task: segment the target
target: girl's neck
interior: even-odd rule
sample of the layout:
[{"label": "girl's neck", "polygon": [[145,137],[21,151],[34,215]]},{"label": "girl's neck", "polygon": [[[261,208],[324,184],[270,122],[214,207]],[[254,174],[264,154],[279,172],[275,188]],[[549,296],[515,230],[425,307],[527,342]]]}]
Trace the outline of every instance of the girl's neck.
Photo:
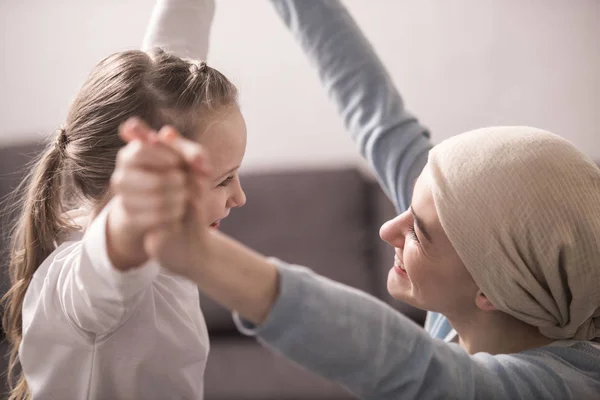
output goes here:
[{"label": "girl's neck", "polygon": [[475,314],[468,317],[453,316],[448,318],[459,337],[459,344],[470,354],[484,352],[492,354],[505,354],[516,353],[530,349],[545,346],[555,341],[542,335],[537,328],[500,311],[485,312],[478,309]]}]

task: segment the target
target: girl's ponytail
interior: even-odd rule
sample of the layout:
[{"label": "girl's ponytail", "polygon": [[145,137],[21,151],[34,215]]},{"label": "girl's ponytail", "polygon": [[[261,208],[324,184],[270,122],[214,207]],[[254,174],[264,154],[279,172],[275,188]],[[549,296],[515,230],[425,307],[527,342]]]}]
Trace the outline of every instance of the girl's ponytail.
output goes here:
[{"label": "girl's ponytail", "polygon": [[18,364],[18,350],[22,337],[22,308],[25,294],[36,270],[53,251],[61,233],[66,226],[61,217],[61,161],[65,143],[65,133],[61,130],[55,143],[51,144],[40,156],[21,187],[24,196],[21,201],[19,218],[14,228],[10,253],[9,272],[11,288],[2,299],[4,307],[2,325],[11,348],[8,371],[8,380],[11,391],[9,399],[25,399],[29,397],[27,385],[22,374],[15,378],[15,369]]}]

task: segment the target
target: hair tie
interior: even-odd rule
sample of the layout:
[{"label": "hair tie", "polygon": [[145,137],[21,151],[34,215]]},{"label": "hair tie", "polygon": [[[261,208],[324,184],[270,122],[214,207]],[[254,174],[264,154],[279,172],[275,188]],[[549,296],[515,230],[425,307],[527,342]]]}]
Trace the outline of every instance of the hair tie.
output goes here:
[{"label": "hair tie", "polygon": [[66,133],[66,129],[64,127],[59,129],[58,128],[55,144],[58,148],[59,150],[64,151],[69,141]]},{"label": "hair tie", "polygon": [[196,63],[196,67],[198,71],[198,73],[206,72],[206,71],[208,68],[208,66],[206,62],[203,61],[197,64]]}]

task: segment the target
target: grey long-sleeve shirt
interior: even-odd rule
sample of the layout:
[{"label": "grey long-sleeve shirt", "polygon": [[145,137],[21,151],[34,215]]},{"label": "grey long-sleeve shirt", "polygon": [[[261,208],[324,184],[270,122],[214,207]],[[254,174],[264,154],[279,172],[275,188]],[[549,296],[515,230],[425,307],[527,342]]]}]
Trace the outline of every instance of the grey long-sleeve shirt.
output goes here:
[{"label": "grey long-sleeve shirt", "polygon": [[[492,355],[485,353],[469,355],[460,346],[433,339],[411,321],[387,305],[368,295],[315,274],[309,270],[274,260],[280,272],[280,294],[273,309],[264,324],[257,328],[245,326],[238,318],[238,325],[243,332],[257,336],[262,342],[308,369],[340,383],[363,399],[600,399],[600,347],[590,342],[558,341],[551,345],[514,354]],[[294,0],[273,0],[276,10],[318,70],[320,77],[363,154],[371,163],[384,189],[400,211],[407,207],[411,197],[412,183],[425,165],[427,153],[431,147],[427,132],[414,117],[407,113],[385,70],[347,11],[336,1]]]}]

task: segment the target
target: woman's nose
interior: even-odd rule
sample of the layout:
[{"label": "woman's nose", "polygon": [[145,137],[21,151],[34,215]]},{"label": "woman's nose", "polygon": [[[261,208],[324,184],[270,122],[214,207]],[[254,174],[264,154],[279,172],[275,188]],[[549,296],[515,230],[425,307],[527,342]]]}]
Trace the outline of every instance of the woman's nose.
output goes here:
[{"label": "woman's nose", "polygon": [[407,212],[406,212],[399,215],[393,219],[388,221],[381,226],[380,231],[380,235],[381,239],[388,243],[393,247],[403,249],[405,241],[405,237],[407,224]]}]

